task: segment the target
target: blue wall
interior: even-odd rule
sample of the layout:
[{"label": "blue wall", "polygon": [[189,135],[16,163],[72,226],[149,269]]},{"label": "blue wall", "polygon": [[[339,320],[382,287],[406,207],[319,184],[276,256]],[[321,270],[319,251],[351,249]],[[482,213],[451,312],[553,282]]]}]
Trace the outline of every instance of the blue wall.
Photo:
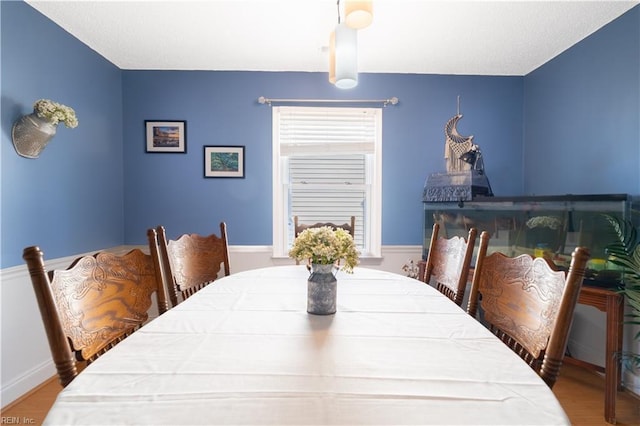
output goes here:
[{"label": "blue wall", "polygon": [[[22,248],[31,245],[40,245],[47,258],[55,258],[123,244],[124,234],[121,71],[25,3],[1,1],[1,10],[1,203],[1,268],[22,264]],[[74,130],[59,124],[57,134],[37,159],[27,159],[17,155],[11,140],[12,125],[16,119],[33,111],[33,103],[40,98],[46,98],[75,108],[80,124]]]},{"label": "blue wall", "polygon": [[[521,194],[522,178],[518,170],[522,153],[522,78],[389,74],[361,74],[358,87],[348,91],[337,89],[328,83],[326,73],[208,72],[125,71],[123,79],[124,107],[125,181],[125,239],[127,244],[144,244],[146,228],[159,224],[166,225],[170,237],[189,232],[211,233],[221,219],[227,223],[230,245],[270,245],[272,241],[272,139],[271,108],[257,102],[258,97],[306,99],[386,99],[396,95],[400,101],[398,105],[385,108],[383,114],[383,180],[382,241],[384,245],[421,244],[423,184],[428,173],[444,170],[444,125],[456,112],[456,96],[461,95],[461,110],[464,116],[457,129],[463,134],[473,134],[485,153],[486,166],[495,192],[504,195]],[[187,120],[187,154],[146,154],[144,148],[144,119]],[[203,179],[203,149],[204,145],[245,145],[245,179]]]},{"label": "blue wall", "polygon": [[[220,219],[228,222],[230,245],[271,245],[271,109],[256,102],[259,96],[277,98],[384,99],[397,95],[401,103],[385,108],[383,116],[383,245],[421,245],[423,183],[429,173],[444,170],[444,123],[456,113],[456,96],[461,95],[460,134],[473,134],[484,153],[486,170],[496,195],[625,192],[639,194],[640,97],[638,64],[640,39],[638,34],[640,5],[526,77],[458,76],[395,74],[361,74],[359,87],[344,92],[329,85],[323,73],[121,71],[23,2],[1,2],[2,76],[2,127],[1,268],[22,264],[21,253],[26,245],[39,244],[50,259],[125,244],[144,244],[146,228],[163,223],[172,237],[184,232],[214,232]],[[75,130],[59,126],[58,134],[36,161],[16,155],[10,137],[12,123],[41,98],[49,98],[75,108],[81,124]],[[203,145],[246,145],[246,179],[203,179]],[[187,154],[145,154],[144,123],[148,119],[187,121]],[[577,156],[580,167],[568,165],[570,157]]]},{"label": "blue wall", "polygon": [[524,188],[526,194],[605,193],[624,193],[639,194],[640,187],[640,5],[636,7],[525,77],[525,117]]}]

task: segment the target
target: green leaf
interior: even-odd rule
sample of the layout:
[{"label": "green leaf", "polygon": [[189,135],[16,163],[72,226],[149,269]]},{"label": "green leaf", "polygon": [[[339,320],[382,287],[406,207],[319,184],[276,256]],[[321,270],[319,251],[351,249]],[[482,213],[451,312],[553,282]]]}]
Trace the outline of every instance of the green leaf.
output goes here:
[{"label": "green leaf", "polygon": [[[619,293],[624,295],[627,303],[632,311],[624,316],[629,319],[624,324],[640,325],[640,245],[638,239],[638,230],[631,221],[625,221],[613,216],[604,214],[604,216],[611,226],[616,236],[617,240],[606,247],[606,252],[610,262],[622,268],[623,275],[622,276],[623,286]],[[636,368],[640,367],[640,354],[628,352],[623,354],[623,359]],[[634,335],[634,340],[640,339],[640,331]]]}]

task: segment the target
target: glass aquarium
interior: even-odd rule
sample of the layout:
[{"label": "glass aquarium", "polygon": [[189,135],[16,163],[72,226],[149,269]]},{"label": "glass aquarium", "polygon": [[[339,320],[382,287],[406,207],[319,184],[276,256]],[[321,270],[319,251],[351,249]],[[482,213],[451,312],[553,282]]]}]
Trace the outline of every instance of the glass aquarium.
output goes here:
[{"label": "glass aquarium", "polygon": [[624,194],[597,195],[532,196],[522,197],[476,197],[472,201],[450,202],[424,202],[423,259],[427,257],[433,224],[439,222],[440,228],[439,236],[450,238],[454,236],[466,237],[470,228],[475,227],[478,231],[478,237],[483,230],[491,235],[487,253],[498,251],[512,257],[525,253],[550,259],[560,268],[568,268],[572,251],[578,246],[588,247],[591,255],[586,276],[589,284],[607,287],[616,287],[621,277],[614,265],[607,261],[606,247],[617,239],[605,216],[609,215],[625,220],[630,220],[637,228],[639,221],[637,198]]}]

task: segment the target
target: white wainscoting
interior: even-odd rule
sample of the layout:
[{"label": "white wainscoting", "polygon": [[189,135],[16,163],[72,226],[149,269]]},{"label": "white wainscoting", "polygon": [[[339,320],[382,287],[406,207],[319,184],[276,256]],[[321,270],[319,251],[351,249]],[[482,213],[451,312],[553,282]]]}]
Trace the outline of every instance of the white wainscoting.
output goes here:
[{"label": "white wainscoting", "polygon": [[[51,358],[46,336],[27,269],[25,264],[0,270],[1,342],[1,406],[3,407],[56,374]],[[231,273],[263,267],[296,263],[291,258],[272,258],[272,246],[229,246]],[[361,266],[404,274],[402,266],[411,260],[419,262],[422,250],[421,246],[383,246],[381,259],[362,259]],[[47,260],[45,252],[45,265],[48,270],[67,268],[75,258],[93,252]],[[104,250],[122,255],[133,248],[139,248],[148,253],[148,246],[120,246]],[[157,316],[157,305],[150,309],[150,318]]]}]

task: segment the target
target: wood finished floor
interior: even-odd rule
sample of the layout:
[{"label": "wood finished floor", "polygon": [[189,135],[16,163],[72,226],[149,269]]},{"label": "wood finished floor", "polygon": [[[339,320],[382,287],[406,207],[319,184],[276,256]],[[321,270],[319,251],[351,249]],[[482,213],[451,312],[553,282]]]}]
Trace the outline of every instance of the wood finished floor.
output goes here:
[{"label": "wood finished floor", "polygon": [[[571,420],[572,424],[576,426],[594,426],[609,425],[604,420],[604,379],[596,373],[573,365],[565,364],[562,369],[560,378],[554,387],[554,392]],[[61,388],[56,378],[52,378],[26,396],[3,408],[1,414],[3,424],[9,424],[7,417],[19,419],[21,424],[41,425],[43,420]],[[616,410],[617,424],[621,426],[640,426],[640,399],[625,391],[618,393]],[[526,419],[522,419],[522,425],[526,425]]]}]

